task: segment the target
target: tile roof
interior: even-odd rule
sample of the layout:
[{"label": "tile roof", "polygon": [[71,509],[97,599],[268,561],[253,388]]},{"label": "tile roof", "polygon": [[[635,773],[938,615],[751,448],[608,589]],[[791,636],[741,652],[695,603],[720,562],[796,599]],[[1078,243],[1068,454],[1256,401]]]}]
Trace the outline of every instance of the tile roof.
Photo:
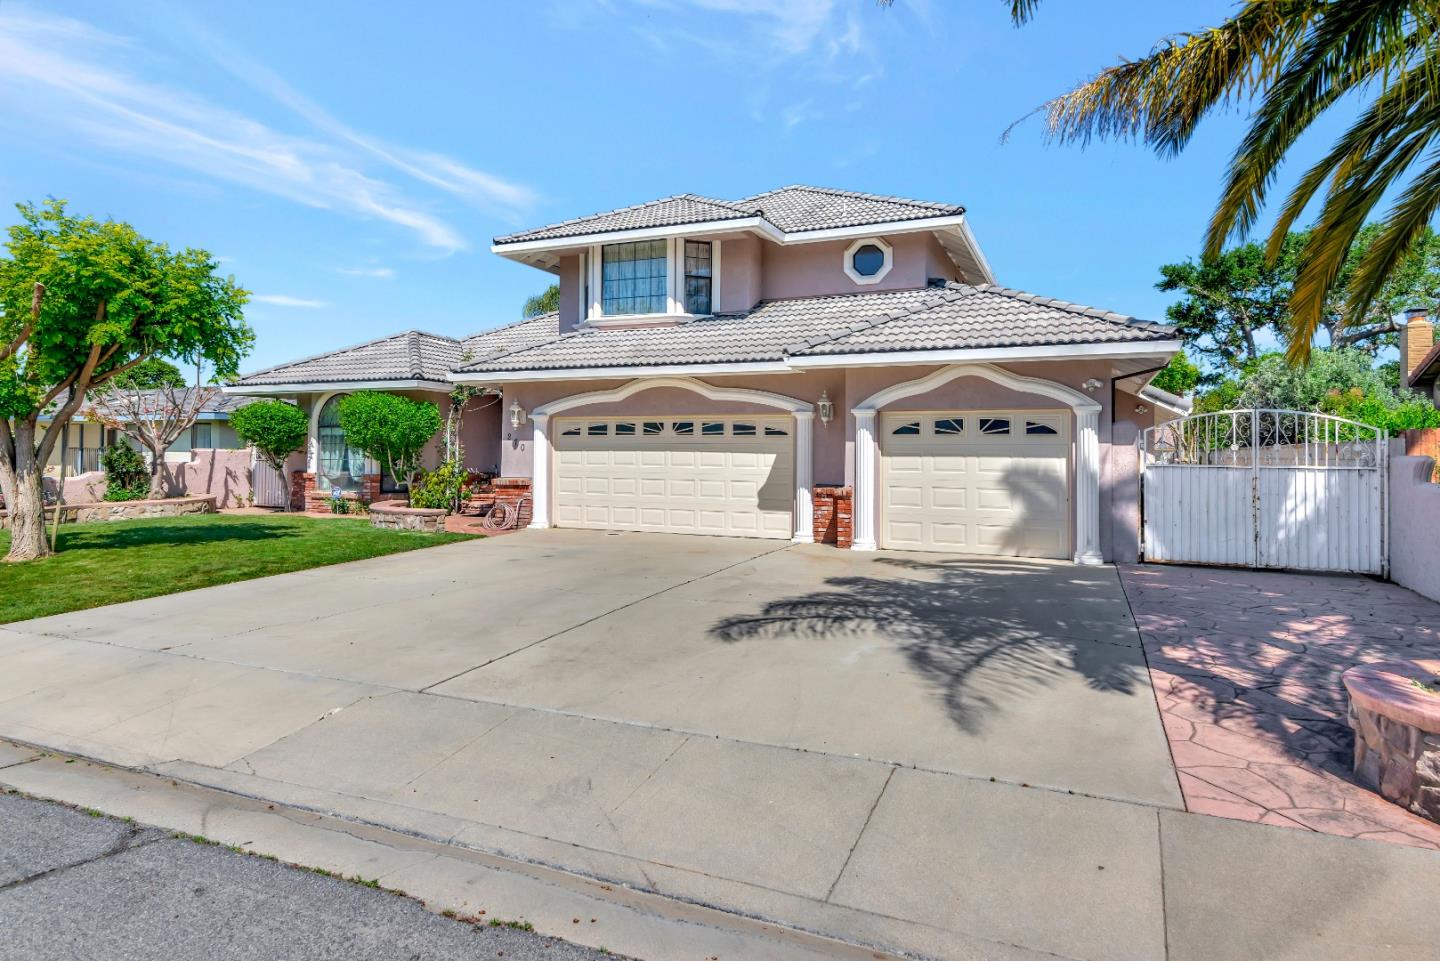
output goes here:
[{"label": "tile roof", "polygon": [[735,202],[689,194],[674,196],[495,238],[495,245],[564,238],[596,233],[762,217],[784,233],[941,217],[964,213],[962,206],[792,184]]},{"label": "tile roof", "polygon": [[798,185],[793,185],[752,196],[739,202],[742,206],[758,208],[764,218],[787,233],[880,223],[896,222],[964,214],[964,207],[957,205]]},{"label": "tile roof", "polygon": [[936,350],[1018,346],[1133,342],[1172,339],[1173,328],[1116,313],[991,285],[950,284],[942,289],[934,289],[921,307],[899,317],[874,319],[844,336],[816,338],[793,346],[790,353],[800,355]]},{"label": "tile roof", "polygon": [[272,386],[308,383],[336,383],[398,380],[421,380],[444,384],[449,371],[460,364],[509,352],[554,339],[557,335],[557,317],[551,313],[472,335],[462,339],[412,330],[280,365],[243,376],[234,386]]},{"label": "tile roof", "polygon": [[791,356],[1016,346],[1157,341],[1172,339],[1174,329],[1113,313],[997,287],[949,284],[942,287],[765,301],[743,314],[722,315],[665,328],[579,329],[543,343],[457,368],[467,372],[500,372],[781,361]]},{"label": "tile roof", "polygon": [[685,224],[750,218],[756,215],[754,208],[745,209],[730,202],[691,194],[683,194],[562,222],[544,227],[495,238],[497,244],[561,238],[598,232],[659,227]]}]

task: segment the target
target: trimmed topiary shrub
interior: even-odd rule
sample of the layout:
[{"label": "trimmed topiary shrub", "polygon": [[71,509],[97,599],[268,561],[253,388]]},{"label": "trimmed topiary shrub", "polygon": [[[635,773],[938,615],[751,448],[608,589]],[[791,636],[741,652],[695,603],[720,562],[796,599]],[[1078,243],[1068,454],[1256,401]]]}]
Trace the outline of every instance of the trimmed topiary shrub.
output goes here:
[{"label": "trimmed topiary shrub", "polygon": [[104,501],[130,501],[147,499],[150,494],[150,477],[143,458],[136,449],[122,442],[108,448],[101,454],[101,465],[107,476],[107,484]]}]

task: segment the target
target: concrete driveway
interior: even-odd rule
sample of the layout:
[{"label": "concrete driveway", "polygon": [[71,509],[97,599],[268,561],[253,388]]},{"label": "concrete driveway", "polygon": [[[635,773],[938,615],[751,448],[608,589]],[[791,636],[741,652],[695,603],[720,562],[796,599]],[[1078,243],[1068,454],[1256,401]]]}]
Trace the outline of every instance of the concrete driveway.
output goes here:
[{"label": "concrete driveway", "polygon": [[[949,958],[1340,957],[1377,925],[1374,903],[1424,918],[1416,958],[1440,936],[1440,923],[1423,907],[1433,895],[1436,862],[1423,852],[1186,815],[1135,627],[1115,571],[1040,562],[962,560],[931,555],[863,554],[741,540],[547,531],[446,547],[24,623],[0,630],[0,734],[290,804],[333,812],[887,948]],[[1300,895],[1318,914],[1300,930],[1275,930],[1276,912]],[[1348,890],[1356,864],[1387,879],[1367,896]],[[1228,928],[1215,934],[1212,913],[1223,911]]]}]

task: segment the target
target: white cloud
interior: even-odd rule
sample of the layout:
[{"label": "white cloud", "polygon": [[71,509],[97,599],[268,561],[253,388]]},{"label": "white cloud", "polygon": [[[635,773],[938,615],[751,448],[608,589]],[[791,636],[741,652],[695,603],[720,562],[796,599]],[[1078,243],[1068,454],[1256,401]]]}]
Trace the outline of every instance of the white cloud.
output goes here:
[{"label": "white cloud", "polygon": [[387,146],[353,131],[299,95],[266,69],[254,67],[255,82],[308,121],[312,129],[306,135],[290,134],[176,87],[140,79],[125,64],[140,61],[126,38],[106,34],[80,21],[14,7],[0,10],[0,100],[24,116],[23,125],[55,126],[83,139],[88,147],[122,152],[173,168],[177,167],[310,206],[388,222],[409,231],[429,246],[451,253],[468,246],[458,230],[389,181],[365,169],[378,163],[413,180],[512,216],[535,200],[533,191],[434,153]]},{"label": "white cloud", "polygon": [[[799,58],[818,49],[831,59],[843,54],[857,52],[864,46],[861,20],[852,14],[843,25],[838,22],[837,10],[838,0],[631,0],[660,15],[635,31],[662,52],[668,52],[672,41],[701,47],[734,58],[757,52],[768,58]],[[694,29],[692,23],[696,12],[733,16],[748,28],[748,36],[735,38]]]},{"label": "white cloud", "polygon": [[396,276],[396,272],[393,268],[385,267],[341,267],[335,269],[337,273],[349,276],[383,279],[391,279]]},{"label": "white cloud", "polygon": [[310,299],[277,294],[268,295],[253,295],[250,299],[254,302],[275,306],[290,308],[317,309],[330,306],[329,302],[320,300]]}]

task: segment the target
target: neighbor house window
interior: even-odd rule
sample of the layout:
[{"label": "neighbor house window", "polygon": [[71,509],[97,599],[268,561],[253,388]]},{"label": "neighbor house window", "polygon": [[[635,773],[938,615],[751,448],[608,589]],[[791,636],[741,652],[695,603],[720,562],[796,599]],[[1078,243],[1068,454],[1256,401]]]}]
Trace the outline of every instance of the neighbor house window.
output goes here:
[{"label": "neighbor house window", "polygon": [[686,240],[684,244],[685,311],[690,314],[705,315],[711,314],[713,269],[712,264],[712,246],[710,242]]},{"label": "neighbor house window", "polygon": [[668,309],[667,241],[662,239],[605,245],[602,249],[602,310],[605,315],[618,315],[666,313]]},{"label": "neighbor house window", "polygon": [[365,470],[365,456],[360,450],[348,444],[339,422],[338,409],[342,396],[334,396],[325,402],[317,419],[318,462],[317,467],[316,490],[327,494],[332,490],[359,491]]},{"label": "neighbor house window", "polygon": [[214,447],[213,438],[213,425],[209,423],[197,423],[193,424],[193,440],[191,445],[193,449],[209,449]]}]

